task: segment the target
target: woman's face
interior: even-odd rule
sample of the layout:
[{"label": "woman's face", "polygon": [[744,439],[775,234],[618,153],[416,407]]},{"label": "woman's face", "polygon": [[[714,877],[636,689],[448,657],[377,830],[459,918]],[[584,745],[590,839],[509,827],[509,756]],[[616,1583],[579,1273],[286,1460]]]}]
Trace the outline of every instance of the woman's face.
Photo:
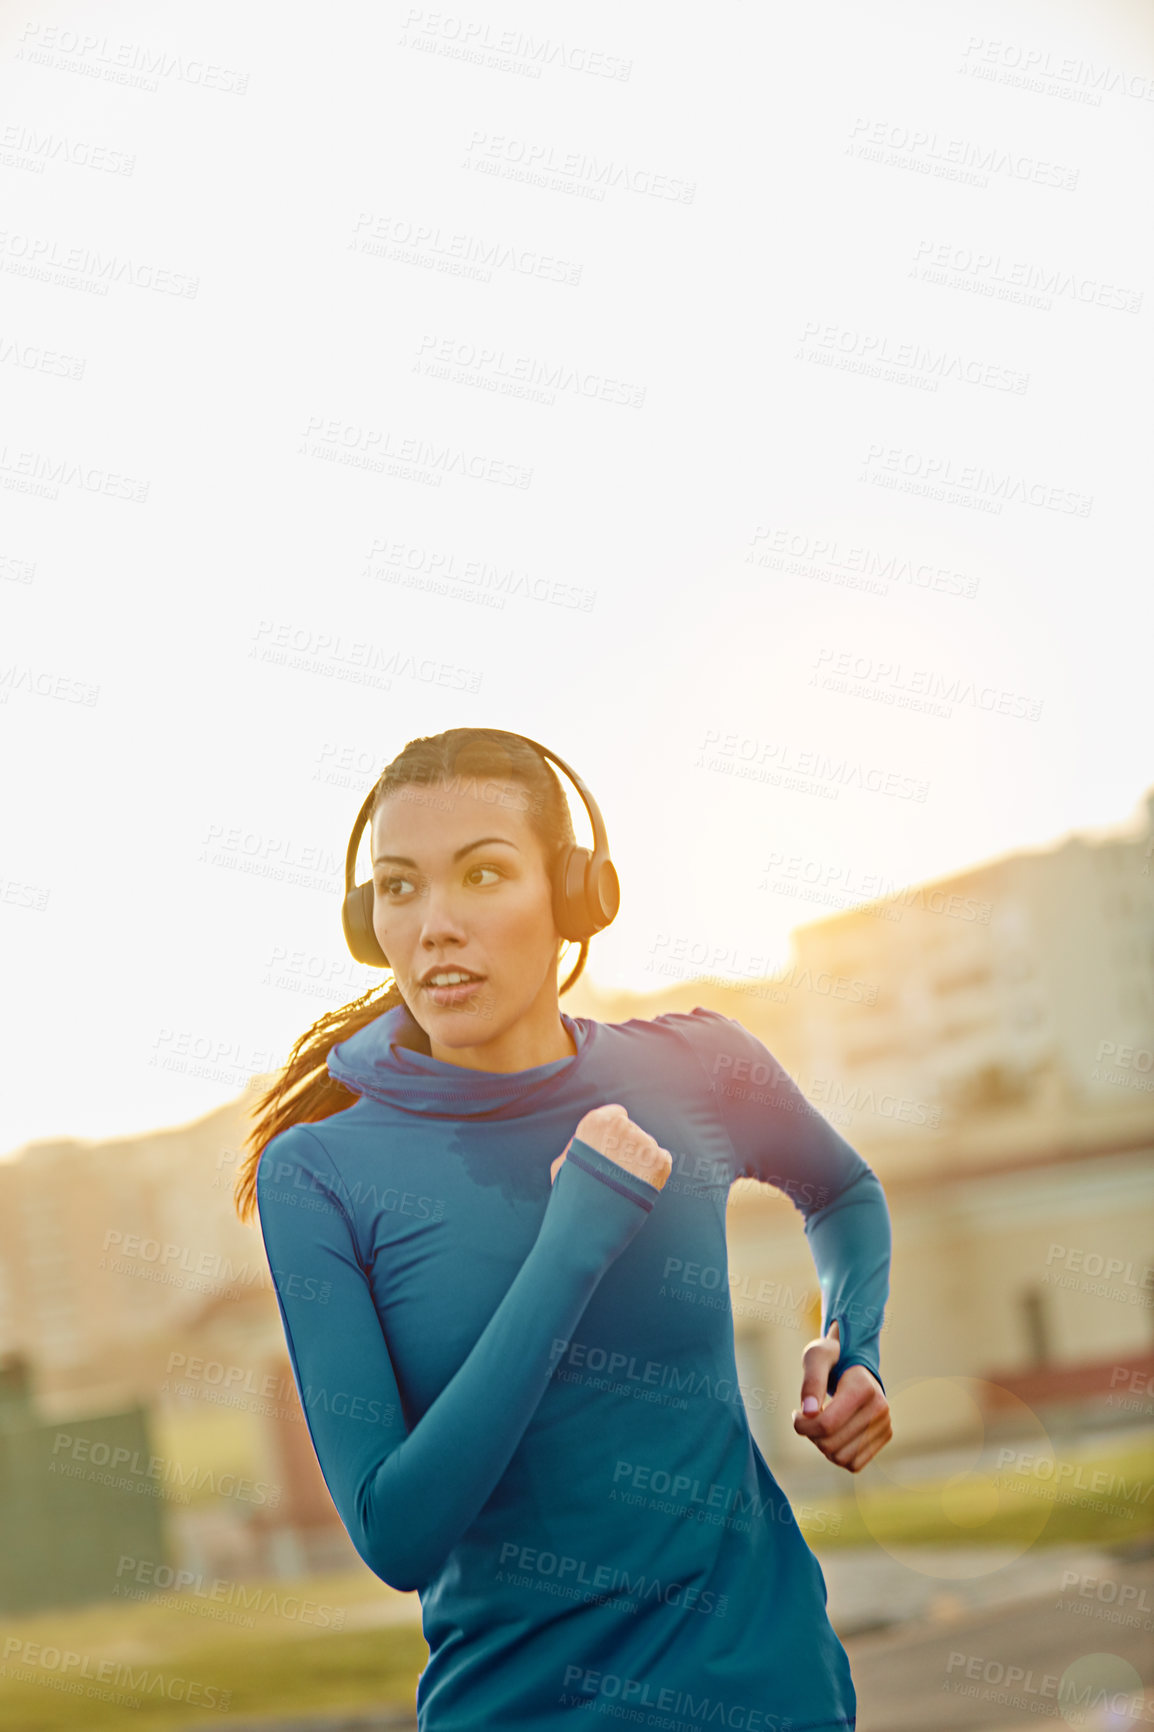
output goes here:
[{"label": "woman's face", "polygon": [[[556,1037],[558,1022],[556,971],[562,940],[553,920],[551,889],[540,844],[528,821],[530,794],[520,783],[482,777],[462,777],[430,786],[400,787],[378,805],[371,826],[374,896],[373,926],[409,1010],[429,1037],[432,1055],[492,1068],[528,1068],[534,1039]],[[468,973],[467,984],[436,986],[438,975]]]}]

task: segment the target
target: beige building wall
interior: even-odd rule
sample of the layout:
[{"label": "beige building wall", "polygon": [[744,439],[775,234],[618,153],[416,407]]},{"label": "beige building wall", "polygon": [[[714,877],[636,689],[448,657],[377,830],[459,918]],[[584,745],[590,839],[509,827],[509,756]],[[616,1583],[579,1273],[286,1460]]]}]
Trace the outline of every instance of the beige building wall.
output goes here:
[{"label": "beige building wall", "polygon": [[[1043,1363],[1059,1367],[1094,1361],[1118,1362],[1154,1350],[1154,1135],[1135,1151],[924,1185],[901,1181],[886,1186],[894,1237],[891,1295],[880,1339],[882,1379],[896,1412],[900,1394],[921,1380],[943,1378],[999,1383]],[[742,1384],[776,1393],[746,1407],[755,1437],[770,1463],[801,1466],[811,1462],[813,1448],[794,1433],[790,1414],[800,1404],[801,1350],[818,1332],[818,1286],[800,1215],[785,1198],[767,1203],[740,1195],[738,1186],[730,1202],[730,1281]],[[917,1403],[903,1419],[902,1445],[926,1447],[949,1441],[949,1424],[935,1425],[931,1410]]]}]

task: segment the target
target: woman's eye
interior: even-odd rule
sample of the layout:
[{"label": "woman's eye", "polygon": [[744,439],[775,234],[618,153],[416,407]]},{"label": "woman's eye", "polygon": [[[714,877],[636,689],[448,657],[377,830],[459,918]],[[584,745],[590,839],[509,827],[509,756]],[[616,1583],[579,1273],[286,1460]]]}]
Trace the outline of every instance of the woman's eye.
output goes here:
[{"label": "woman's eye", "polygon": [[[393,876],[378,880],[378,888],[383,899],[396,899],[408,889],[412,888],[412,881],[402,876]],[[478,865],[469,869],[466,875],[467,881],[478,882],[475,875],[481,873],[488,873],[492,876],[479,887],[485,887],[502,878],[504,874],[497,868],[490,865]]]}]

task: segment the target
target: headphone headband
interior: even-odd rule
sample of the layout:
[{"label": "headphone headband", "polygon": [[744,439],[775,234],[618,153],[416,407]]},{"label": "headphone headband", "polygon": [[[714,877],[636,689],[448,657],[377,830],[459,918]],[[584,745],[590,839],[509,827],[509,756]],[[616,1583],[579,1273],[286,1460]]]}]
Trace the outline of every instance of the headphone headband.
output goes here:
[{"label": "headphone headband", "polygon": [[[553,912],[559,933],[568,940],[582,940],[582,956],[577,968],[561,988],[563,992],[581,970],[587,939],[611,923],[619,908],[621,886],[610,856],[606,831],[600,810],[588,786],[562,758],[529,736],[507,730],[487,730],[491,733],[523,742],[557,765],[573,782],[587,810],[593,830],[594,848],[571,845],[561,851],[552,871]],[[380,783],[379,777],[360,808],[346,851],[344,900],[342,910],[342,924],[347,944],[354,957],[367,965],[390,966],[373,927],[373,880],[355,884],[356,856]]]}]

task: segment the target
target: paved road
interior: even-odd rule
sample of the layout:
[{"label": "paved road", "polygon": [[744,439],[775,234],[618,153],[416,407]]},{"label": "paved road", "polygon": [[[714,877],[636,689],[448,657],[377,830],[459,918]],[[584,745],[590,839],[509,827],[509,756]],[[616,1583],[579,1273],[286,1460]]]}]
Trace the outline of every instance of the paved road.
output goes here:
[{"label": "paved road", "polygon": [[[1085,1732],[1125,1732],[1154,1722],[1154,1559],[1114,1557],[1109,1577],[1099,1576],[1114,1604],[1088,1594],[1045,1595],[976,1611],[966,1611],[951,1620],[845,1638],[859,1701],[858,1732],[1007,1732],[1020,1727],[1083,1725]],[[1080,1683],[1130,1692],[1131,1667],[1145,1686],[1148,1704],[1136,1717],[1091,1713],[1083,1720],[1063,1717],[1052,1681],[1089,1655],[1115,1656],[1101,1672],[1078,1668]],[[1116,1601],[1123,1586],[1132,1590],[1120,1615]],[[1018,1668],[1025,1676],[1007,1686],[1007,1669]]]}]

